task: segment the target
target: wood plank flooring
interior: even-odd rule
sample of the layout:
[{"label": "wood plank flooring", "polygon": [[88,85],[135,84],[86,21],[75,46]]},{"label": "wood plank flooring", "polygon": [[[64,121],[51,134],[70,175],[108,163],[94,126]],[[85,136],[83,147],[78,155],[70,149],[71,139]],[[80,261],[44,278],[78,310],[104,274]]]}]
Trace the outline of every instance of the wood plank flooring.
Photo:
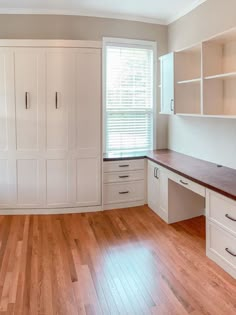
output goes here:
[{"label": "wood plank flooring", "polygon": [[0,315],[18,314],[23,315],[31,314],[50,315],[56,314],[67,315],[79,314],[84,315],[148,314],[195,315],[231,315],[236,314],[236,281],[229,276],[205,256],[205,225],[203,217],[186,221],[169,226],[156,216],[147,206],[134,208],[86,214],[81,214],[46,216],[0,216]]}]

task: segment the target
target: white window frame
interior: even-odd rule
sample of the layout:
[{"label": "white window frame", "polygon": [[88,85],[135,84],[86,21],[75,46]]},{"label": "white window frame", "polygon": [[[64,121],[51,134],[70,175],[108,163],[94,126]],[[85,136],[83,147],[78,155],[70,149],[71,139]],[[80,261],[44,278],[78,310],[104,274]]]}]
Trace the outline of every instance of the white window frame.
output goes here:
[{"label": "white window frame", "polygon": [[106,46],[120,46],[129,47],[148,48],[153,50],[153,118],[152,143],[153,149],[157,149],[157,137],[156,133],[157,127],[156,121],[157,111],[157,43],[154,41],[150,41],[130,39],[119,38],[103,37],[103,44],[102,65],[103,63],[102,69],[103,81],[102,79],[103,87],[103,152],[107,154],[106,141],[106,69]]}]

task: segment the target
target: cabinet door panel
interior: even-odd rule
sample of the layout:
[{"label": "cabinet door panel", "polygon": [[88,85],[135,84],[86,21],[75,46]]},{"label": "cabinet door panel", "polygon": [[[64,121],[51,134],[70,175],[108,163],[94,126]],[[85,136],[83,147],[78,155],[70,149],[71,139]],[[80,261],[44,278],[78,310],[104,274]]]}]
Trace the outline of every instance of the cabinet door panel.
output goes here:
[{"label": "cabinet door panel", "polygon": [[161,57],[161,108],[161,112],[167,114],[174,114],[174,55],[175,54],[171,53]]},{"label": "cabinet door panel", "polygon": [[10,181],[9,174],[10,176],[9,169],[9,164],[8,160],[0,160],[0,175],[1,173],[0,180],[0,206],[8,205],[10,201]]},{"label": "cabinet door panel", "polygon": [[17,163],[17,204],[20,205],[32,206],[41,204],[40,203],[40,178],[39,180],[40,172],[39,161],[37,160],[23,159],[25,160],[18,160]]},{"label": "cabinet door panel", "polygon": [[76,109],[77,145],[78,154],[81,156],[96,156],[100,154],[101,138],[101,51],[97,49],[78,49],[76,56]]},{"label": "cabinet door panel", "polygon": [[5,52],[0,50],[0,105],[1,103],[0,110],[0,151],[7,151],[8,149],[8,143],[7,126],[8,106],[8,96],[7,98],[8,92],[8,81],[7,77],[8,75],[7,70],[8,72],[7,61],[7,56]]},{"label": "cabinet door panel", "polygon": [[71,121],[73,117],[72,110],[75,101],[75,77],[74,73],[75,63],[75,59],[74,54],[61,49],[47,49],[46,61],[47,65],[46,67],[47,97],[47,150],[53,150],[66,151],[69,147],[70,129],[72,125]]},{"label": "cabinet door panel", "polygon": [[47,204],[50,206],[62,206],[66,205],[70,203],[70,193],[69,193],[71,188],[70,181],[70,164],[68,160],[64,159],[54,159],[52,160],[48,160],[47,163]]},{"label": "cabinet door panel", "polygon": [[77,185],[76,200],[77,204],[82,206],[93,205],[101,205],[101,175],[100,158],[88,158],[86,159],[78,159],[76,167],[77,169]]},{"label": "cabinet door panel", "polygon": [[157,165],[156,167],[152,162],[148,162],[148,205],[154,212],[158,213],[159,207],[159,197],[160,199],[159,192],[159,178],[156,178],[155,175],[158,177]]},{"label": "cabinet door panel", "polygon": [[43,128],[43,120],[41,116],[44,109],[44,89],[43,87],[44,77],[43,73],[44,69],[44,64],[43,51],[39,49],[19,49],[21,48],[15,50],[15,88],[16,110],[16,142],[18,151],[39,151],[40,136],[42,137],[41,129]]}]

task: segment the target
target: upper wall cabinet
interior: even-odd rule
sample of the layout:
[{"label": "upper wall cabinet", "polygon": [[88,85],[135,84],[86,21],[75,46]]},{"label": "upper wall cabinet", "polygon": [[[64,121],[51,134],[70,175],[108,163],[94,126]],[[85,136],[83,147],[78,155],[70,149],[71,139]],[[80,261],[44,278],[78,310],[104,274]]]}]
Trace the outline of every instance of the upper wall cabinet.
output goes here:
[{"label": "upper wall cabinet", "polygon": [[[232,118],[236,118],[236,29],[233,29],[192,47],[173,53],[172,76],[170,73],[170,65],[162,61],[167,59],[171,54],[161,57],[161,78],[167,73],[170,79],[167,83],[164,76],[161,86],[162,98],[170,91],[170,84],[173,85],[175,109],[174,113],[178,115],[203,116]],[[169,114],[173,112],[164,111],[164,113]]]},{"label": "upper wall cabinet", "polygon": [[174,53],[170,53],[170,54],[165,55],[160,58],[161,79],[161,86],[160,84],[161,92],[161,113],[164,114],[174,114]]}]

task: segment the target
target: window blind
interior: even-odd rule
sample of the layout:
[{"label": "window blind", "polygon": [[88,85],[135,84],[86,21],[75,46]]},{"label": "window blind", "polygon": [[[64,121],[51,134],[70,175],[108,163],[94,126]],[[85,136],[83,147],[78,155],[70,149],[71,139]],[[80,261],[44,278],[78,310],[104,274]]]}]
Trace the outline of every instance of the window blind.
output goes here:
[{"label": "window blind", "polygon": [[106,45],[106,69],[105,96],[106,100],[105,119],[106,152],[118,151],[147,150],[152,149],[153,145],[153,79],[154,71],[153,60],[154,56],[153,49],[149,47],[148,48],[135,46],[115,45]]}]

